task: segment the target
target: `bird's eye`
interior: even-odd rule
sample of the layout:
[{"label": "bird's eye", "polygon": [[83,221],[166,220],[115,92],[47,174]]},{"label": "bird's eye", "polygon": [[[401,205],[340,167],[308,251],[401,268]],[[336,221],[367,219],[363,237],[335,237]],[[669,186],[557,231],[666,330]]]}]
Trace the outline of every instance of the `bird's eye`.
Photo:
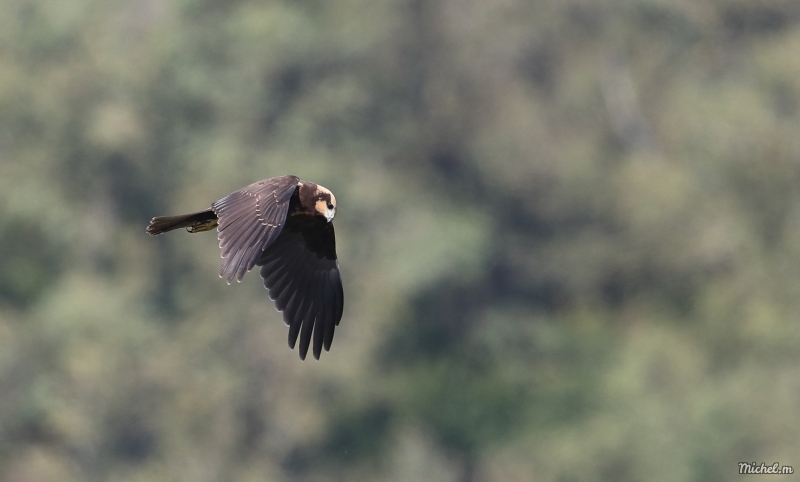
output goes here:
[{"label": "bird's eye", "polygon": [[330,203],[328,203],[327,206],[328,209],[333,209],[334,206]]}]

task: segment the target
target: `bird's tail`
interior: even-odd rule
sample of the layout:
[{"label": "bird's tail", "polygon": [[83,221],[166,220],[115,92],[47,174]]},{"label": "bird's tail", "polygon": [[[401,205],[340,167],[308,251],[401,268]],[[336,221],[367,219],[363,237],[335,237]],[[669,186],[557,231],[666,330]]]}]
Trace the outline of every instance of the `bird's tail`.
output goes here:
[{"label": "bird's tail", "polygon": [[200,212],[185,215],[157,217],[153,217],[146,229],[147,233],[153,236],[179,228],[187,228],[190,233],[200,232],[214,229],[218,224],[218,220],[217,216],[211,208]]}]

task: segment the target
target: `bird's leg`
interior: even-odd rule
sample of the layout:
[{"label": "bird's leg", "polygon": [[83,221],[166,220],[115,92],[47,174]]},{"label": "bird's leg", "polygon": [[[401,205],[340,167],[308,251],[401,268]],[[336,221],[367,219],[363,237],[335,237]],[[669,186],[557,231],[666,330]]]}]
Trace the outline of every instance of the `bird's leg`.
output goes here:
[{"label": "bird's leg", "polygon": [[214,229],[218,226],[218,221],[217,217],[212,219],[204,220],[195,222],[191,226],[187,227],[187,231],[190,233],[202,232]]}]

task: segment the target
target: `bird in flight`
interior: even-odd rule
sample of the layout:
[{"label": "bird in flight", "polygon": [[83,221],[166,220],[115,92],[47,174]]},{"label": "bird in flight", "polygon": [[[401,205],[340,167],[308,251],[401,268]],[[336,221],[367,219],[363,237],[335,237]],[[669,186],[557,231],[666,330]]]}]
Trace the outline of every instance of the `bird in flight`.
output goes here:
[{"label": "bird in flight", "polygon": [[262,180],[245,187],[211,204],[211,208],[186,215],[154,217],[147,228],[147,233],[153,236],[179,228],[186,228],[191,234],[216,229],[223,260],[219,273],[220,277],[226,277],[228,285],[235,279],[240,282],[245,273],[258,265],[264,285],[289,329],[288,344],[293,350],[299,337],[299,356],[304,360],[313,339],[313,355],[318,361],[323,347],[329,351],[336,327],[342,318],[344,297],[335,247],[335,237],[332,222],[336,212],[336,199],[328,189],[314,183],[299,180],[296,176],[282,176]]}]

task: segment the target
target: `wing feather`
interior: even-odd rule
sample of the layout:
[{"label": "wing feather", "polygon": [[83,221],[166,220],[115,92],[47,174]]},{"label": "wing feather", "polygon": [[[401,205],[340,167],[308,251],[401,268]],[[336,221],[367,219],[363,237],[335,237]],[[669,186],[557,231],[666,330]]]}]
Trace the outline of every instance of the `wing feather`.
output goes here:
[{"label": "wing feather", "polygon": [[284,321],[289,327],[288,340],[289,346],[294,348],[299,338],[298,354],[304,359],[310,347],[315,358],[319,359],[322,349],[329,351],[335,328],[341,320],[343,309],[343,289],[335,249],[335,237],[332,225],[323,219],[301,220],[294,217],[287,220],[286,226],[276,240],[261,255],[256,264],[261,267],[260,273],[271,299],[275,301],[277,309],[283,312]]},{"label": "wing feather", "polygon": [[247,186],[212,204],[212,209],[218,218],[218,237],[221,254],[224,259],[220,269],[220,277],[226,277],[229,284],[235,279],[240,282],[246,272],[253,268],[264,250],[277,239],[284,227],[291,198],[297,188],[299,181],[295,176],[283,176],[267,179]]},{"label": "wing feather", "polygon": [[[240,230],[234,233],[230,233],[229,246],[249,246],[256,241],[256,239],[261,233],[261,226],[257,223],[250,225],[244,224]],[[220,270],[221,278],[225,272],[229,272],[228,283],[232,282],[232,275],[238,270],[239,262],[237,258],[241,259],[240,252],[242,255],[246,248],[235,251],[229,248],[222,248],[222,254],[224,258]]]},{"label": "wing feather", "polygon": [[[313,297],[314,289],[313,278],[308,276],[298,276],[300,282],[291,301],[286,306],[283,311],[284,318],[284,322],[291,327],[295,326],[294,335],[291,329],[289,334],[291,347],[293,347],[299,332],[300,325],[305,315],[313,306]],[[303,256],[298,258],[303,262],[298,268],[302,273],[310,272],[307,261]]]},{"label": "wing feather", "polygon": [[307,304],[302,306],[301,310],[295,313],[294,317],[290,322],[285,319],[283,320],[289,325],[288,342],[289,349],[294,349],[304,320],[313,307],[313,304]]},{"label": "wing feather", "polygon": [[328,273],[323,271],[317,274],[319,281],[319,285],[322,289],[318,293],[321,308],[318,313],[315,323],[313,337],[313,353],[315,358],[319,359],[322,349],[325,332],[325,327],[334,324],[329,321],[332,317],[331,304],[329,303],[330,291],[327,286],[328,278]]},{"label": "wing feather", "polygon": [[[303,277],[293,276],[283,278],[283,287],[280,293],[276,293],[274,299],[276,308],[280,311],[285,312],[289,301],[297,292],[302,281],[304,281]],[[285,269],[290,273],[294,273],[299,272],[301,268],[298,257],[294,257],[287,259]]]},{"label": "wing feather", "polygon": [[227,231],[220,244],[220,248],[227,248],[233,240],[233,237],[245,226],[249,224],[248,222],[253,215],[249,212],[251,210],[246,206],[241,206],[236,210],[231,210],[229,214],[224,215],[224,223],[220,223],[218,229],[218,233],[222,233],[223,231]]},{"label": "wing feather", "polygon": [[[313,328],[313,321],[316,316],[317,308],[312,300],[308,310],[302,320],[302,324],[298,327],[299,333],[299,339],[298,354],[303,361],[306,357],[308,350],[311,336],[311,332]],[[295,335],[295,339],[292,343],[292,348],[297,339],[298,335]]]},{"label": "wing feather", "polygon": [[246,247],[239,251],[243,253],[241,257],[233,267],[229,276],[228,282],[230,283],[231,277],[235,274],[236,281],[241,281],[246,271],[253,267],[257,258],[256,253],[260,254],[260,249],[264,239],[265,235],[268,231],[267,227],[257,224],[248,237],[243,237],[241,245]]},{"label": "wing feather", "polygon": [[334,335],[335,328],[338,324],[343,312],[343,295],[341,282],[339,278],[339,270],[333,270],[328,272],[328,284],[332,307],[331,311],[334,322],[327,323],[324,327],[324,347],[327,352],[330,349]]},{"label": "wing feather", "polygon": [[293,275],[290,271],[287,265],[281,265],[278,275],[274,277],[273,288],[269,293],[270,298],[274,301],[276,301],[276,309],[281,310],[277,305],[277,301],[291,283],[291,279]]}]

